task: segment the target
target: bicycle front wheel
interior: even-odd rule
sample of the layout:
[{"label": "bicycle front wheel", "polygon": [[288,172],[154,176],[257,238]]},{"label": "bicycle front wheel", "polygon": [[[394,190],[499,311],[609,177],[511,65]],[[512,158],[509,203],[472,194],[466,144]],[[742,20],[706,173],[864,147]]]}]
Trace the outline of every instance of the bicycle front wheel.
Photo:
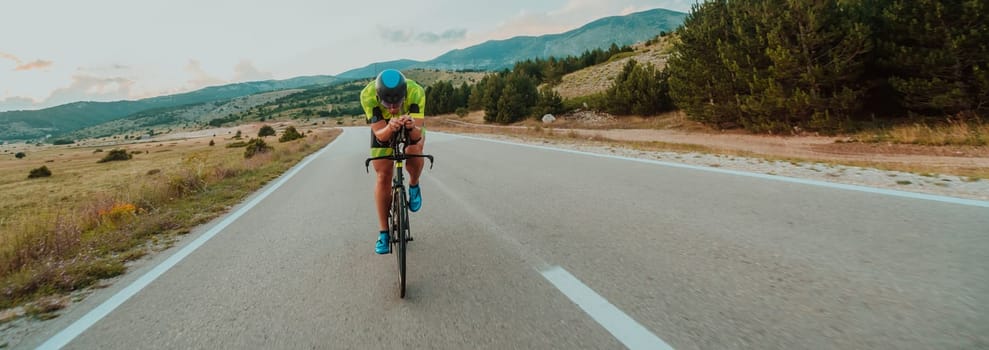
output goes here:
[{"label": "bicycle front wheel", "polygon": [[405,191],[400,189],[396,191],[394,205],[395,209],[396,233],[396,255],[399,273],[399,290],[400,298],[404,298],[406,290],[406,246],[408,234],[408,204]]}]

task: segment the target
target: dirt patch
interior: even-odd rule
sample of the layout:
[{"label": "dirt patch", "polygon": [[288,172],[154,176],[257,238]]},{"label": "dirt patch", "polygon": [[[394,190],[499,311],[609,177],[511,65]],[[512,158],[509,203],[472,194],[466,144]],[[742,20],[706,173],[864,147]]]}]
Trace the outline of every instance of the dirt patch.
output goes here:
[{"label": "dirt patch", "polygon": [[716,153],[758,156],[773,158],[793,158],[814,161],[897,168],[905,171],[922,172],[931,172],[977,176],[989,172],[989,146],[930,146],[901,144],[848,142],[849,138],[844,136],[824,136],[812,135],[790,136],[755,135],[737,131],[686,131],[700,128],[668,129],[636,128],[602,128],[629,121],[631,126],[650,126],[658,124],[655,120],[617,118],[606,115],[590,116],[578,113],[573,115],[563,115],[560,122],[549,124],[528,121],[520,125],[502,126],[463,121],[455,117],[439,119],[431,125],[446,125],[489,133],[509,132],[518,133],[522,130],[530,130],[535,135],[555,135],[586,140],[620,143],[695,145]]}]

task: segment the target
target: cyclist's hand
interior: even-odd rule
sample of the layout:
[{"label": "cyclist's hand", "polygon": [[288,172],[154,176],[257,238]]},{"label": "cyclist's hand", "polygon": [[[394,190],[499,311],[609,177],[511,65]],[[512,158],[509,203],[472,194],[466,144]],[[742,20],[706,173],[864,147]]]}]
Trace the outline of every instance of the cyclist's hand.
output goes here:
[{"label": "cyclist's hand", "polygon": [[413,129],[415,125],[414,120],[413,118],[407,115],[401,118],[403,121],[406,128],[406,129],[411,130]]},{"label": "cyclist's hand", "polygon": [[403,125],[404,124],[401,118],[390,118],[388,122],[388,126],[391,130],[393,132],[398,132]]}]

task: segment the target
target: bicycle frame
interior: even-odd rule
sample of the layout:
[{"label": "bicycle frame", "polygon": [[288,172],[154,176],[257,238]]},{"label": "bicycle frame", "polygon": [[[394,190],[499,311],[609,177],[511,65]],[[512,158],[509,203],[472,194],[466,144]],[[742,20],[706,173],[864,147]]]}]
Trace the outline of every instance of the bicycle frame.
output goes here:
[{"label": "bicycle frame", "polygon": [[399,270],[400,297],[404,298],[405,294],[406,258],[406,243],[412,239],[408,221],[408,204],[405,190],[403,169],[405,160],[412,158],[425,158],[430,160],[430,170],[433,165],[433,157],[429,155],[409,155],[404,152],[409,138],[408,131],[404,126],[393,137],[391,143],[392,155],[368,158],[365,162],[366,172],[369,172],[369,165],[373,160],[388,159],[393,161],[392,201],[389,216],[389,229],[390,245],[398,249],[389,249],[393,252],[397,250],[397,258]]}]

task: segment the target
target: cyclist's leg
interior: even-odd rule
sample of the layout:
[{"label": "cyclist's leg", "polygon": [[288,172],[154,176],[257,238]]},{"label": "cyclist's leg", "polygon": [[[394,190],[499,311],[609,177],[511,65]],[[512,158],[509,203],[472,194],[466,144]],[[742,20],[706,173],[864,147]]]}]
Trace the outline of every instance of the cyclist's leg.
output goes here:
[{"label": "cyclist's leg", "polygon": [[[383,231],[388,231],[388,221],[387,219],[389,208],[391,204],[391,182],[393,174],[393,161],[389,160],[375,160],[371,162],[377,176],[374,193],[380,229]],[[392,154],[392,149],[385,144],[379,143],[372,133],[371,138],[371,157],[385,156]]]},{"label": "cyclist's leg", "polygon": [[[419,179],[425,163],[425,159],[421,158],[410,158],[406,163],[406,167],[408,170],[410,181],[409,192],[409,209],[413,212],[418,212],[422,206],[422,198],[421,189],[419,186]],[[409,154],[423,154],[423,148],[425,140],[424,129],[423,131],[423,135],[421,140],[416,144],[406,148],[406,152]]]},{"label": "cyclist's leg", "polygon": [[375,198],[380,228],[383,231],[388,230],[387,218],[390,205],[391,205],[391,184],[393,173],[393,162],[390,160],[374,160],[372,165],[377,174],[375,189]]},{"label": "cyclist's leg", "polygon": [[[410,178],[410,185],[418,185],[420,176],[422,172],[425,163],[425,159],[421,158],[412,158],[405,162]],[[415,121],[416,125],[421,128],[421,134],[422,138],[414,145],[409,146],[405,149],[407,154],[423,154],[423,150],[426,139],[426,130],[424,126],[424,119],[418,118]]]}]

